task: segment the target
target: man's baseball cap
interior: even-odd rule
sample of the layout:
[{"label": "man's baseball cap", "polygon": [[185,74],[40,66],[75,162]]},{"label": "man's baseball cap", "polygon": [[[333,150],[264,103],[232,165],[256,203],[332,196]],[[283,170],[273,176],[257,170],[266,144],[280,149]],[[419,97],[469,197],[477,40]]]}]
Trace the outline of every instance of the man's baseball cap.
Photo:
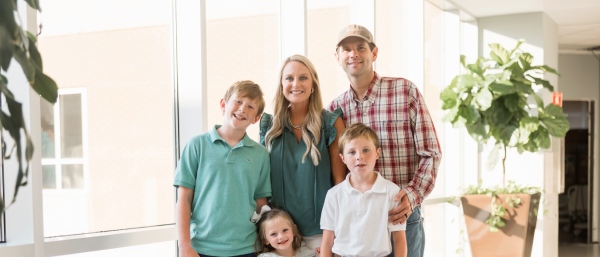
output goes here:
[{"label": "man's baseball cap", "polygon": [[365,40],[369,43],[375,44],[374,40],[373,42],[373,37],[370,31],[366,28],[360,25],[354,24],[350,24],[341,30],[338,36],[338,42],[336,46],[337,47],[339,47],[340,43],[345,39],[349,37],[357,37],[361,38]]}]

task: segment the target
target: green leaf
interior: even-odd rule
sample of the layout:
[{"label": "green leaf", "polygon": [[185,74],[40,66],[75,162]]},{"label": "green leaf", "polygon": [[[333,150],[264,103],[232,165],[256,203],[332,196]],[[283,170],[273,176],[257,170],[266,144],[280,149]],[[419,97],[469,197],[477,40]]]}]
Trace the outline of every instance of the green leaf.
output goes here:
[{"label": "green leaf", "polygon": [[495,61],[501,66],[509,62],[510,58],[509,53],[506,49],[499,44],[489,44],[489,45],[491,49],[490,53],[490,57]]},{"label": "green leaf", "polygon": [[459,115],[464,118],[465,118],[467,124],[472,124],[479,120],[480,115],[479,112],[476,111],[474,106],[466,106],[462,105],[460,106],[459,107]]},{"label": "green leaf", "polygon": [[459,90],[463,90],[466,89],[471,88],[477,83],[480,81],[475,77],[469,74],[465,74],[457,76],[456,85]]},{"label": "green leaf", "polygon": [[538,146],[538,147],[546,149],[551,147],[550,137],[547,130],[543,127],[540,126],[538,130],[534,132],[530,135],[530,140]]},{"label": "green leaf", "polygon": [[524,53],[519,56],[520,63],[523,68],[524,71],[527,71],[532,69],[532,68],[531,64],[533,60],[533,56],[529,53]]},{"label": "green leaf", "polygon": [[535,100],[538,107],[539,108],[543,108],[544,104],[543,103],[543,99],[542,101],[541,97],[536,94],[531,94],[531,95]]},{"label": "green leaf", "polygon": [[527,130],[531,132],[533,132],[537,130],[539,126],[539,121],[537,118],[531,117],[525,117],[521,119],[520,124],[521,122],[520,127]]},{"label": "green leaf", "polygon": [[545,88],[552,92],[553,92],[554,88],[550,83],[549,81],[535,77],[529,74],[526,75],[526,76],[534,80],[534,84],[542,85]]},{"label": "green leaf", "polygon": [[446,122],[451,122],[453,125],[456,121],[456,119],[458,115],[458,106],[454,106],[456,107],[451,108],[449,112],[444,116],[443,121]]},{"label": "green leaf", "polygon": [[493,97],[492,93],[486,88],[483,88],[482,90],[477,93],[474,97],[474,99],[479,107],[478,109],[482,111],[484,111],[488,109],[491,105],[491,104]]},{"label": "green leaf", "polygon": [[442,110],[446,110],[451,108],[457,105],[457,102],[458,96],[450,86],[445,88],[444,89],[440,94],[440,98],[443,102],[442,106]]},{"label": "green leaf", "polygon": [[479,120],[472,124],[467,124],[465,125],[467,130],[469,134],[475,141],[480,142],[484,142],[485,144],[489,138],[489,133],[487,132],[486,125],[480,118]]},{"label": "green leaf", "polygon": [[29,54],[22,49],[18,49],[18,47],[14,53],[14,57],[16,61],[20,64],[24,74],[26,77],[28,81],[33,81],[36,73],[36,70],[33,62],[29,59],[28,55]]},{"label": "green leaf", "polygon": [[30,42],[29,47],[29,53],[30,59],[33,63],[36,69],[36,71],[40,72],[43,71],[43,67],[42,60],[41,56],[35,44],[36,40],[37,41],[35,37],[32,33],[28,32],[27,33]]},{"label": "green leaf", "polygon": [[[4,26],[0,26],[0,67],[4,70],[8,70],[11,61],[13,56],[14,46],[11,40],[12,37],[8,30]],[[1,14],[4,11],[0,11]]]},{"label": "green leaf", "polygon": [[56,103],[58,95],[58,88],[56,83],[49,77],[41,72],[36,72],[35,80],[32,86],[35,91],[43,98],[52,104]]},{"label": "green leaf", "polygon": [[552,73],[560,76],[560,75],[555,69],[550,67],[546,65],[542,65],[540,66],[535,66],[531,67],[532,71],[534,69],[538,69],[542,71]]},{"label": "green leaf", "polygon": [[564,137],[568,131],[570,127],[570,125],[566,117],[562,111],[562,108],[553,104],[548,104],[543,110],[543,114],[540,119],[541,123],[545,126],[549,134],[555,137]]},{"label": "green leaf", "polygon": [[549,133],[551,135],[555,137],[565,137],[570,127],[570,125],[567,119],[563,117],[553,118],[541,118],[541,123],[545,126]]},{"label": "green leaf", "polygon": [[505,80],[502,80],[491,83],[489,89],[493,92],[502,95],[510,94],[516,92],[515,87],[514,87],[512,82]]}]

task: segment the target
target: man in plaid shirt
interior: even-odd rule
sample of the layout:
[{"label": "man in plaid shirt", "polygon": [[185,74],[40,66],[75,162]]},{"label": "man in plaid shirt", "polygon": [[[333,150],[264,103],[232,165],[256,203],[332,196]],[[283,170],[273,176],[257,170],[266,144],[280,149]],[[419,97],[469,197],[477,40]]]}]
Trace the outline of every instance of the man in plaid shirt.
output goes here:
[{"label": "man in plaid shirt", "polygon": [[423,256],[425,239],[420,206],[424,199],[434,188],[437,171],[441,158],[441,152],[434,126],[422,96],[414,83],[403,78],[380,77],[373,69],[372,63],[376,60],[378,52],[371,33],[363,26],[353,24],[347,26],[340,32],[335,54],[339,64],[346,73],[350,82],[350,89],[333,100],[329,107],[330,112],[340,107],[343,111],[343,120],[346,126],[358,122],[366,124],[373,128],[380,138],[382,152],[375,168],[383,177],[399,185],[402,189],[395,199],[400,202],[397,208],[389,212],[389,221],[395,224],[407,222],[406,234],[409,257]]}]

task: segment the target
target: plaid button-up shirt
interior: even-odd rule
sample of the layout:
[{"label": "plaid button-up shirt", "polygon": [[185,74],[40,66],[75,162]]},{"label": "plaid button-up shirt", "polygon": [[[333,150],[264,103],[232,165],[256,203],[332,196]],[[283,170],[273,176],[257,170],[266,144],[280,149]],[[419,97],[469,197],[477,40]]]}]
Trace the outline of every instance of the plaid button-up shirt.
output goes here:
[{"label": "plaid button-up shirt", "polygon": [[382,176],[398,185],[406,191],[412,208],[420,205],[426,196],[430,194],[434,187],[438,168],[441,158],[441,151],[434,126],[423,98],[415,84],[408,80],[401,78],[380,77],[376,73],[363,99],[359,101],[352,87],[332,101],[328,109],[332,111],[340,107],[343,111],[343,120],[346,126],[357,122],[361,122],[373,128],[378,134],[382,151],[375,168]]}]

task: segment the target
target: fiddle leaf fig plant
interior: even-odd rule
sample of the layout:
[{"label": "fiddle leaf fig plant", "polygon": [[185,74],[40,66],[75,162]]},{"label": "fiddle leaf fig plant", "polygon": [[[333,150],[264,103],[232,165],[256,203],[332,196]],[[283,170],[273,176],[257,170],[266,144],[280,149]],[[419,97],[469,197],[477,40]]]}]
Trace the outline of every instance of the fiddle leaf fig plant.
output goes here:
[{"label": "fiddle leaf fig plant", "polygon": [[[521,186],[511,181],[506,186],[506,158],[507,148],[515,148],[519,153],[537,151],[551,146],[550,136],[564,138],[570,126],[561,107],[553,104],[546,104],[538,94],[542,89],[553,92],[554,88],[549,81],[543,79],[543,73],[559,74],[556,70],[546,65],[532,65],[533,56],[519,48],[524,41],[519,41],[515,47],[510,51],[498,44],[490,44],[489,57],[480,57],[473,63],[467,64],[465,56],[461,56],[461,63],[467,73],[455,76],[449,85],[441,92],[440,97],[443,102],[442,109],[447,111],[444,121],[450,122],[456,127],[464,126],[471,137],[477,142],[486,143],[491,139],[495,144],[488,158],[488,168],[492,169],[499,160],[500,152],[503,151],[502,164],[502,187],[483,188],[481,184],[467,188],[462,194],[484,194],[491,197],[491,206],[490,215],[486,222],[490,227],[490,232],[496,232],[506,224],[504,218],[507,211],[502,202],[506,202],[510,209],[521,204],[521,200],[517,195],[501,198],[498,194],[542,193],[542,188]],[[537,215],[537,209],[534,209],[533,215]]]},{"label": "fiddle leaf fig plant", "polygon": [[496,146],[490,154],[489,163],[494,164],[498,162],[499,157],[498,150],[505,152],[502,158],[503,186],[505,182],[505,172],[506,152],[507,148],[515,148],[520,153],[527,152],[535,152],[542,148],[550,148],[550,136],[560,138],[564,137],[569,129],[569,123],[561,107],[553,104],[545,105],[543,99],[536,93],[544,89],[553,92],[554,88],[548,80],[544,80],[541,76],[544,72],[558,75],[556,70],[546,65],[532,66],[533,56],[529,53],[521,51],[519,47],[525,41],[519,41],[515,47],[510,51],[498,44],[490,44],[490,58],[480,57],[473,63],[467,65],[465,56],[461,56],[460,62],[468,73],[457,75],[450,84],[441,92],[440,97],[443,102],[442,109],[449,110],[443,121],[451,122],[454,126],[464,126],[472,138],[477,142],[486,143],[490,140],[494,140]]},{"label": "fiddle leaf fig plant", "polygon": [[[0,113],[1,128],[0,132],[7,132],[14,141],[9,147],[3,134],[2,139],[2,159],[10,159],[14,153],[18,165],[13,197],[11,203],[14,203],[20,187],[28,184],[29,164],[33,155],[34,147],[25,122],[22,111],[22,105],[15,97],[8,86],[8,79],[6,75],[13,59],[19,64],[22,71],[29,83],[24,85],[14,85],[31,87],[43,98],[51,103],[55,103],[58,95],[58,89],[56,83],[49,77],[43,73],[43,65],[41,55],[36,46],[37,37],[20,26],[25,23],[21,20],[17,7],[17,0],[0,0],[0,92],[2,109]],[[32,8],[41,13],[39,0],[23,0]],[[0,196],[0,215],[4,212],[7,206],[1,193]]]}]

